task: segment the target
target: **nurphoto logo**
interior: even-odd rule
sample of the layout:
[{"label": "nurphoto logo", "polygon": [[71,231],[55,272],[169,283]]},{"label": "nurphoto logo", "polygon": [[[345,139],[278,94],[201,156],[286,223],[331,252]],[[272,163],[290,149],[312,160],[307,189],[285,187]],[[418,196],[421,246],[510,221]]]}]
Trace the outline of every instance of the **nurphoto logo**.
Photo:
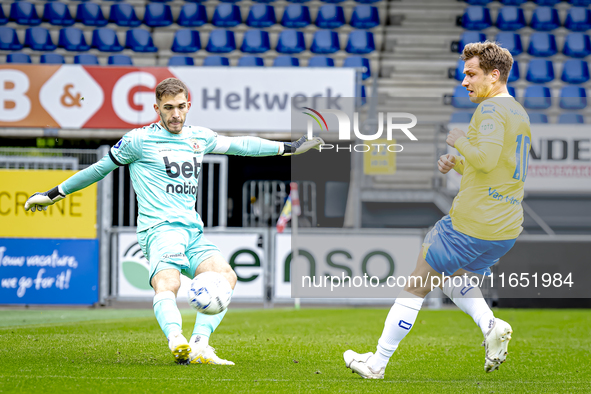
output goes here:
[{"label": "nurphoto logo", "polygon": [[[329,131],[328,125],[323,114],[331,114],[335,115],[338,122],[338,139],[344,141],[351,141],[352,137],[351,130],[352,129],[355,137],[360,140],[365,141],[373,141],[382,138],[384,130],[384,115],[386,118],[386,138],[389,142],[394,140],[393,135],[394,130],[400,130],[412,141],[418,140],[412,133],[410,129],[417,125],[417,120],[416,116],[410,113],[403,113],[389,112],[385,114],[382,112],[378,112],[378,130],[373,135],[362,134],[359,129],[359,113],[355,112],[353,116],[353,126],[351,129],[351,122],[349,117],[344,111],[333,109],[324,109],[322,112],[308,107],[303,107],[310,112],[302,112],[310,117],[307,122],[307,134],[309,139],[313,138],[314,121],[317,123],[322,131]],[[324,144],[320,146],[320,151],[333,149],[360,152],[366,152],[371,151],[373,146],[379,153],[382,149],[392,152],[402,152],[403,146],[395,143],[389,144],[371,144],[363,143],[361,144],[354,144],[346,147],[330,144]],[[407,123],[396,123],[393,121],[401,119],[407,119],[411,121]]]}]

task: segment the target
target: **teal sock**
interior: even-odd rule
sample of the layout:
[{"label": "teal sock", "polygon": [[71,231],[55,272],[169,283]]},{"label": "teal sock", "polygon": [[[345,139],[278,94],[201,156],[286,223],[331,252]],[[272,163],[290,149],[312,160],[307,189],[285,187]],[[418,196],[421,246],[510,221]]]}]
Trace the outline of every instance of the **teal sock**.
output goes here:
[{"label": "teal sock", "polygon": [[192,336],[192,338],[198,335],[208,338],[215,330],[219,325],[227,312],[227,308],[224,311],[218,314],[214,315],[208,315],[201,313],[197,313],[195,325]]},{"label": "teal sock", "polygon": [[176,332],[181,332],[182,324],[182,318],[176,303],[176,295],[171,291],[167,291],[155,295],[153,302],[154,312],[162,330],[167,338],[168,338],[171,333]]}]

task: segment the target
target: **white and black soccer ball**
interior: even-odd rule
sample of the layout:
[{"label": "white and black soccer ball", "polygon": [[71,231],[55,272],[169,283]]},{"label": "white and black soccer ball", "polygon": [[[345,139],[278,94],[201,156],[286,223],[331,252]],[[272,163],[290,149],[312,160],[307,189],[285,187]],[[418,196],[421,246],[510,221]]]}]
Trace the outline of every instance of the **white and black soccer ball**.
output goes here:
[{"label": "white and black soccer ball", "polygon": [[205,272],[198,275],[192,280],[188,293],[188,303],[199,312],[210,315],[214,315],[223,312],[228,306],[230,302],[232,294],[232,289],[230,284],[224,276],[216,272]]}]

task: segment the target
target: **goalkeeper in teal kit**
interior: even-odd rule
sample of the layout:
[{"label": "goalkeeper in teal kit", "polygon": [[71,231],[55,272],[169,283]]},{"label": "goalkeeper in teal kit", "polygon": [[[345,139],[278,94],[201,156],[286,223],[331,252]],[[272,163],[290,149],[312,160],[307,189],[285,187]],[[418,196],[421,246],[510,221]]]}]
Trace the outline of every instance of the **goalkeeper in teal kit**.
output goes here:
[{"label": "goalkeeper in teal kit", "polygon": [[203,236],[203,223],[194,208],[199,174],[204,155],[209,153],[248,156],[266,156],[299,154],[318,147],[323,141],[318,138],[309,141],[305,136],[293,143],[276,142],[254,137],[230,137],[220,136],[207,128],[183,125],[191,105],[188,99],[188,89],[179,79],[168,78],[156,86],[156,103],[154,107],[160,118],[160,122],[130,131],[98,162],[86,169],[77,173],[58,186],[44,193],[35,193],[26,202],[24,209],[34,211],[43,209],[57,201],[104,178],[107,174],[122,165],[129,165],[133,185],[138,199],[139,211],[137,234],[139,243],[150,264],[150,283],[156,292],[153,301],[154,312],[175,359],[179,364],[196,363],[234,365],[231,361],[224,360],[218,357],[208,342],[210,336],[220,323],[226,311],[216,315],[197,314],[194,330],[189,342],[181,333],[181,315],[176,303],[176,297],[180,284],[180,273],[190,278],[204,272],[213,271],[222,274],[234,289],[237,278],[233,270],[221,255],[219,249]]}]

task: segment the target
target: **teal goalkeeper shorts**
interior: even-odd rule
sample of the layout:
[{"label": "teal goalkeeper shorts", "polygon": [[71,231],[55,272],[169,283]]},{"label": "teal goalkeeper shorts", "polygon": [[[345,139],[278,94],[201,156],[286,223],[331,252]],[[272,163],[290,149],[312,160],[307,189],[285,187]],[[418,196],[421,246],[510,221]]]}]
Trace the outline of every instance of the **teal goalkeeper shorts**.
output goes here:
[{"label": "teal goalkeeper shorts", "polygon": [[154,275],[163,270],[168,269],[176,269],[182,274],[192,279],[197,268],[202,261],[215,254],[221,254],[220,250],[208,240],[204,236],[202,232],[197,229],[188,227],[178,223],[165,222],[137,234],[139,244],[145,256],[150,263],[150,270],[149,281],[151,286],[151,281]]}]

